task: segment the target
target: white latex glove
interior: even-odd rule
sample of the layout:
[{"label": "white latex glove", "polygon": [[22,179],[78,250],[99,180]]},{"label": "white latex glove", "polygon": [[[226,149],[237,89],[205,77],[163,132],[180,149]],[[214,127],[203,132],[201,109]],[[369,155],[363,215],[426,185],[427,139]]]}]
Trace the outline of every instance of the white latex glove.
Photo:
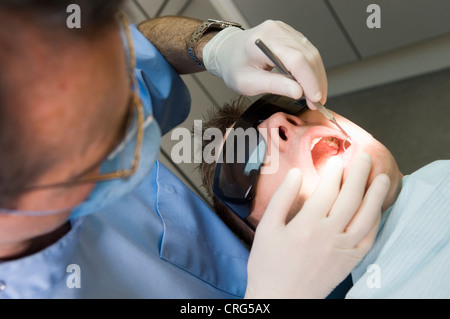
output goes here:
[{"label": "white latex glove", "polygon": [[[251,96],[263,93],[272,93],[298,99],[305,95],[310,109],[317,109],[311,102],[320,102],[325,105],[327,94],[327,81],[325,71],[321,57],[317,49],[309,42],[305,36],[283,22],[269,20],[253,28],[245,31],[238,28],[232,27],[222,30],[207,43],[203,50],[203,63],[208,71],[222,78],[228,87],[241,94]],[[282,62],[296,80],[292,80],[279,73],[270,72],[274,65],[254,43],[259,37]]]},{"label": "white latex glove", "polygon": [[286,220],[289,210],[301,187],[301,172],[297,169],[291,170],[272,198],[257,228],[248,264],[248,278],[246,298],[324,298],[341,282],[345,279],[352,270],[372,247],[378,229],[381,212],[381,207],[389,188],[390,181],[387,175],[381,174],[375,178],[365,193],[365,188],[371,168],[371,157],[367,154],[361,154],[355,161],[343,186],[340,188],[342,173],[342,161],[338,156],[329,160],[321,180],[317,188],[295,217],[286,225]]}]

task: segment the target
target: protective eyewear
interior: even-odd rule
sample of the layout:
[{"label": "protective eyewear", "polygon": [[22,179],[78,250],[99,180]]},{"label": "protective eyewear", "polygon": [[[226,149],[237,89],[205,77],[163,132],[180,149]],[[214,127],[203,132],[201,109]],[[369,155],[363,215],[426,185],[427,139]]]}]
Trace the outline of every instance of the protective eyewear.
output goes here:
[{"label": "protective eyewear", "polygon": [[[268,94],[255,101],[241,116],[228,134],[223,144],[223,147],[215,170],[213,186],[213,194],[243,220],[249,216],[251,208],[251,203],[255,194],[255,185],[266,156],[266,151],[267,147],[265,139],[257,129],[258,125],[276,113],[281,112],[297,116],[308,109],[307,104],[305,99],[295,100],[285,97],[276,95]],[[254,134],[255,138],[250,137]]]}]

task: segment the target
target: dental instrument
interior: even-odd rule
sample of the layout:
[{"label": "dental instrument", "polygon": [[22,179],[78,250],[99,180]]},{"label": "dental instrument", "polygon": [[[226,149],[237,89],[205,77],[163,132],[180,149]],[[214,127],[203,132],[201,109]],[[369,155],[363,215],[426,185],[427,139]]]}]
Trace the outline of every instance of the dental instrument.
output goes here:
[{"label": "dental instrument", "polygon": [[[295,80],[295,79],[292,75],[286,68],[276,55],[266,46],[262,40],[258,39],[254,42],[261,50],[275,65],[278,70],[289,78]],[[319,102],[313,102],[317,109],[319,111],[330,121],[347,137],[346,141],[348,141],[351,145],[351,139],[349,135],[338,123],[334,117],[325,106],[324,106]]]}]

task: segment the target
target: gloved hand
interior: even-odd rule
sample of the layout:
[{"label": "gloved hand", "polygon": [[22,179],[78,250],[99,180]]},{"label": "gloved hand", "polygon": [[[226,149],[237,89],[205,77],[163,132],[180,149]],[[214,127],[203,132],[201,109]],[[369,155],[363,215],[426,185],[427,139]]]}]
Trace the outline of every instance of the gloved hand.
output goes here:
[{"label": "gloved hand", "polygon": [[389,188],[390,182],[387,175],[381,174],[375,178],[365,193],[365,188],[371,168],[371,157],[367,154],[361,154],[351,168],[342,189],[340,187],[343,168],[342,161],[339,157],[330,158],[318,186],[315,191],[292,220],[286,224],[287,214],[301,187],[301,172],[297,169],[291,170],[272,198],[257,228],[248,264],[248,278],[246,298],[324,298],[341,282],[343,281],[369,250],[373,244],[377,231],[381,214],[381,207]]},{"label": "gloved hand", "polygon": [[[327,81],[325,71],[321,57],[317,49],[299,32],[282,22],[269,20],[253,28],[245,31],[233,27],[222,30],[207,43],[203,50],[203,63],[208,71],[222,78],[228,87],[241,94],[250,96],[265,93],[272,93],[287,96],[299,100],[304,94],[311,109],[317,109],[311,102],[320,102],[325,105],[327,94]],[[270,72],[274,65],[254,43],[259,37],[282,62],[291,73],[297,81],[289,79],[283,74]]]}]

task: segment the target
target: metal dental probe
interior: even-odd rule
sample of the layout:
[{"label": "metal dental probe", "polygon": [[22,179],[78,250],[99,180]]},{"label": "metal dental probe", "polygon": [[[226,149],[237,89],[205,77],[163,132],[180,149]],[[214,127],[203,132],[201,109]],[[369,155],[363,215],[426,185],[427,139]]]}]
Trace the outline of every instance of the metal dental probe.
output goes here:
[{"label": "metal dental probe", "polygon": [[[254,42],[261,50],[275,65],[278,70],[289,78],[295,81],[295,79],[292,75],[286,68],[276,55],[266,46],[262,40],[258,39]],[[333,123],[342,133],[346,135],[348,141],[351,143],[351,139],[347,132],[339,125],[333,115],[329,111],[328,109],[323,106],[320,102],[313,102],[319,112],[320,111],[323,115],[323,116]]]}]

